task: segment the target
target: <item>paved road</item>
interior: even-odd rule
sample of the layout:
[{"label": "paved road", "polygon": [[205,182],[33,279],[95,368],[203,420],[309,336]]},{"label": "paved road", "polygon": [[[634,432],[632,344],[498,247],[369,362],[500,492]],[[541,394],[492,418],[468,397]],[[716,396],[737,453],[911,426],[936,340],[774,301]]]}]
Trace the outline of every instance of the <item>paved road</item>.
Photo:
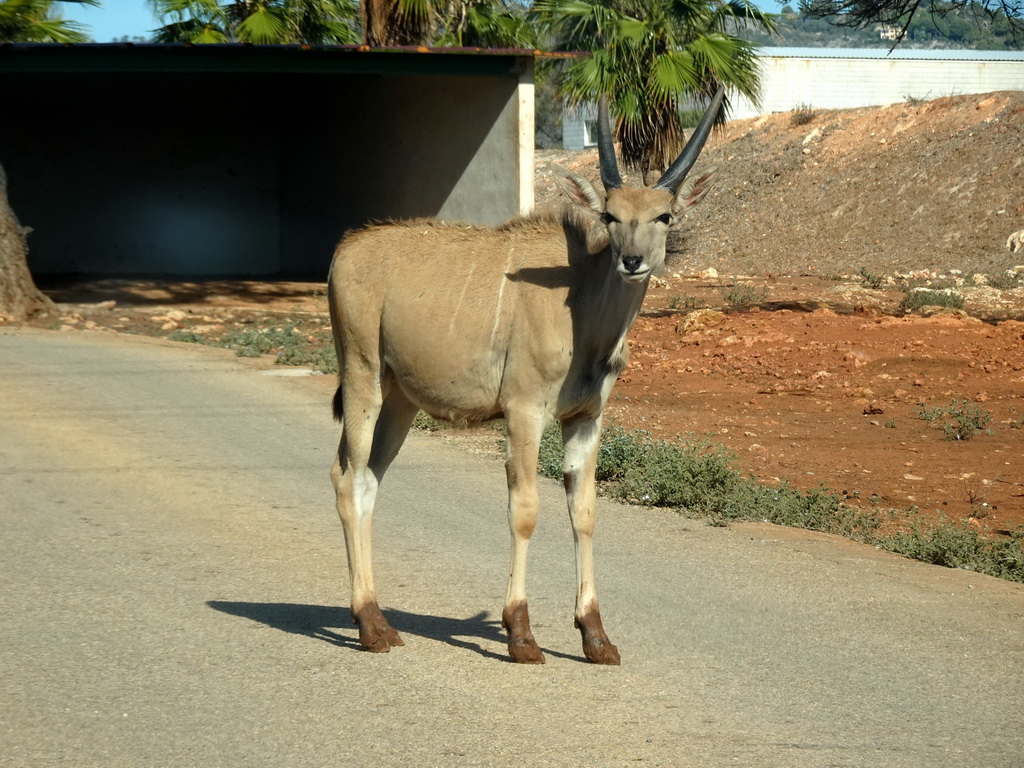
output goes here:
[{"label": "paved road", "polygon": [[826,537],[755,525],[713,529],[669,514],[603,504],[596,543],[605,626],[623,654],[621,668],[584,664],[571,618],[574,582],[569,528],[557,484],[544,484],[544,516],[531,551],[531,616],[548,664],[527,668],[507,663],[498,623],[507,563],[502,470],[498,465],[414,434],[382,489],[375,540],[381,601],[408,644],[384,656],[360,652],[348,619],[342,536],[326,474],[337,433],[328,415],[329,381],[274,377],[224,351],[108,335],[0,331],[0,763],[4,766],[526,766],[1019,767],[1024,765],[1024,588],[985,577],[927,566]]}]

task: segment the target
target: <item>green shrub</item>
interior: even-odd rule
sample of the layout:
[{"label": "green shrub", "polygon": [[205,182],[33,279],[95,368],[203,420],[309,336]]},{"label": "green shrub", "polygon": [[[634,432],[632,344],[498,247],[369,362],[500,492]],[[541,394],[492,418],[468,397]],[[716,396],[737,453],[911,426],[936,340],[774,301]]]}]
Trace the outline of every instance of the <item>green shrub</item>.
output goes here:
[{"label": "green shrub", "polygon": [[[629,431],[614,425],[603,430],[596,475],[608,495],[641,505],[676,508],[680,513],[720,526],[735,521],[755,521],[802,528],[839,535],[930,563],[966,569],[1024,583],[1024,529],[1015,533],[1008,539],[986,540],[967,526],[944,523],[930,527],[913,525],[910,531],[884,537],[878,535],[882,514],[876,509],[866,512],[843,503],[840,497],[823,486],[805,492],[783,483],[775,488],[743,475],[735,466],[735,456],[725,448],[691,435],[670,441],[653,439],[648,431]],[[542,433],[539,464],[542,475],[558,479],[562,478],[563,454],[560,427],[556,423]],[[904,513],[890,512],[890,516],[917,514],[915,509]],[[871,504],[878,505],[878,497],[872,494]]]},{"label": "green shrub", "polygon": [[[648,506],[676,507],[709,515],[724,504],[729,492],[742,478],[732,467],[732,455],[725,449],[706,440],[680,439],[673,441],[655,440],[645,431],[628,431],[616,426],[603,429],[596,465],[596,480],[611,484],[610,494],[624,500]],[[559,427],[555,423],[542,434],[539,456],[539,470],[542,475],[561,479],[563,471],[563,446]]]},{"label": "green shrub", "polygon": [[954,399],[946,406],[925,407],[923,403],[918,403],[918,417],[930,424],[941,429],[945,438],[949,440],[969,440],[977,433],[985,429],[991,419],[990,413],[965,399],[958,401]]},{"label": "green shrub", "polygon": [[738,283],[720,290],[723,299],[727,304],[740,307],[758,304],[766,300],[768,295],[767,289],[763,287],[757,287],[747,283]]},{"label": "green shrub", "polygon": [[859,272],[863,286],[870,289],[880,289],[883,283],[883,276],[869,272],[866,267],[862,266]]},{"label": "green shrub", "polygon": [[930,289],[916,288],[909,291],[905,296],[900,305],[904,311],[911,311],[926,306],[933,306],[956,309],[961,309],[964,304],[964,297],[951,289],[942,289],[936,290]]},{"label": "green shrub", "polygon": [[264,329],[248,328],[223,334],[219,345],[236,350],[236,354],[245,357],[256,357],[266,354],[276,354],[276,363],[285,365],[310,366],[325,373],[335,373],[339,370],[332,340],[311,336],[306,332],[297,330],[296,325],[290,322],[281,325],[271,326]]},{"label": "green shrub", "polygon": [[[596,479],[609,485],[609,494],[630,502],[648,506],[674,507],[689,515],[714,520],[758,520],[849,535],[853,531],[873,530],[878,525],[873,516],[866,516],[842,504],[838,496],[821,488],[808,492],[792,489],[786,484],[772,488],[746,477],[735,467],[736,457],[731,451],[704,438],[699,439],[692,435],[670,441],[653,439],[648,432],[640,430],[629,431],[617,426],[604,428],[597,460]],[[545,477],[562,478],[563,450],[559,426],[555,424],[545,430],[540,443],[539,470]]]},{"label": "green shrub", "polygon": [[974,529],[966,525],[942,521],[930,527],[914,525],[910,532],[900,532],[878,541],[877,545],[886,550],[922,561],[942,566],[971,570],[1016,582],[1024,582],[1024,529],[1017,530],[1007,539],[990,540],[982,538]]},{"label": "green shrub", "polygon": [[199,334],[189,329],[177,330],[168,335],[169,340],[196,343],[236,350],[237,356],[256,357],[266,354],[276,354],[276,362],[283,365],[310,366],[324,373],[336,373],[338,368],[332,340],[304,331],[298,330],[296,324],[290,322],[265,328],[247,328],[229,331],[218,336]]},{"label": "green shrub", "polygon": [[210,344],[205,337],[185,328],[184,330],[176,330],[167,335],[168,340],[179,342],[203,344]]},{"label": "green shrub", "polygon": [[703,110],[699,108],[688,108],[679,110],[679,118],[681,127],[687,130],[695,128],[703,116]]},{"label": "green shrub", "polygon": [[813,121],[818,114],[809,104],[801,103],[793,110],[790,118],[792,126],[796,127],[806,125]]},{"label": "green shrub", "polygon": [[684,310],[688,311],[705,308],[708,303],[703,299],[698,297],[687,295],[678,295],[671,297],[667,308],[674,310]]},{"label": "green shrub", "polygon": [[759,521],[835,534],[862,541],[868,540],[878,528],[880,521],[876,513],[864,513],[853,507],[843,504],[839,496],[822,486],[805,492],[783,483],[778,487],[767,486],[751,478],[745,478],[744,484],[736,489],[720,512],[721,516],[727,520]]},{"label": "green shrub", "polygon": [[220,345],[235,350],[238,356],[247,357],[256,357],[274,352],[281,348],[298,345],[306,340],[297,334],[293,322],[284,325],[262,329],[252,328],[247,328],[223,334],[220,339]]},{"label": "green shrub", "polygon": [[302,366],[308,366],[325,373],[338,373],[338,367],[336,354],[332,342],[312,343],[304,340],[301,342],[284,347],[278,354],[276,362],[283,365]]},{"label": "green shrub", "polygon": [[1021,287],[1024,274],[1011,270],[987,276],[987,284],[991,287],[1000,290],[1012,290]]},{"label": "green shrub", "polygon": [[444,424],[423,411],[418,411],[412,423],[412,428],[424,431],[432,432],[441,430]]},{"label": "green shrub", "polygon": [[631,502],[660,507],[675,507],[688,513],[705,515],[714,514],[726,506],[730,495],[742,481],[740,473],[733,468],[733,455],[723,447],[714,445],[707,440],[697,440],[691,436],[684,440],[679,438],[674,441],[644,440],[634,458],[623,465],[615,492],[617,496]]},{"label": "green shrub", "polygon": [[563,475],[563,463],[564,453],[560,425],[556,422],[549,425],[542,434],[540,445],[538,464],[538,470],[541,475],[555,479],[561,479]]},{"label": "green shrub", "polygon": [[621,480],[627,468],[643,460],[644,445],[651,440],[650,435],[647,431],[629,431],[617,426],[610,426],[603,430],[596,466],[596,476],[599,481],[613,482]]}]

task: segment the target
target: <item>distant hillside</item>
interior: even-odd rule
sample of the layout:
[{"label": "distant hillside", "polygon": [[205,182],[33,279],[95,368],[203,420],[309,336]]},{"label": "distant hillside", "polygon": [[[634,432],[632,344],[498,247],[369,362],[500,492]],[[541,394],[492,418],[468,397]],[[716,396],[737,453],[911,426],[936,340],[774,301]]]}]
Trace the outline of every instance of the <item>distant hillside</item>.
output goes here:
[{"label": "distant hillside", "polygon": [[[703,203],[687,213],[685,223],[671,239],[670,269],[691,274],[712,266],[724,274],[856,274],[861,267],[875,274],[924,269],[996,273],[1022,262],[1022,254],[1007,251],[1007,237],[1024,226],[1024,91],[1004,91],[883,107],[780,114],[729,122],[723,131],[712,135],[698,167],[718,166],[717,183]],[[554,161],[597,181],[597,151],[538,153],[537,197],[540,204],[560,202],[557,187],[548,169]]]},{"label": "distant hillside", "polygon": [[[993,22],[981,12],[952,10],[944,15],[931,15],[921,10],[916,14],[901,48],[943,48],[989,50],[1017,50],[1009,26],[1003,21]],[[777,22],[779,34],[775,37],[750,29],[740,29],[736,33],[762,46],[807,47],[826,47],[891,48],[894,41],[890,38],[898,29],[880,24],[872,24],[862,29],[838,26],[825,19],[809,18],[795,12],[787,5],[782,10]]]}]

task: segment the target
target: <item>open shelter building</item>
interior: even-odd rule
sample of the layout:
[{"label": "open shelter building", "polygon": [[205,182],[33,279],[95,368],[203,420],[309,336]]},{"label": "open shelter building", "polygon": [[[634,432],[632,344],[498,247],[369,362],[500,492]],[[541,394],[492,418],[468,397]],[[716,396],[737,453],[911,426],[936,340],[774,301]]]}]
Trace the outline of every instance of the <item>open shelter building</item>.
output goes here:
[{"label": "open shelter building", "polygon": [[430,216],[476,224],[496,224],[533,207],[533,52],[304,46],[83,44],[79,45],[0,44],[0,84],[10,111],[0,119],[0,160],[8,174],[10,203],[25,227],[31,227],[29,262],[34,275],[129,276],[278,276],[325,278],[334,246],[346,231],[373,220]]}]

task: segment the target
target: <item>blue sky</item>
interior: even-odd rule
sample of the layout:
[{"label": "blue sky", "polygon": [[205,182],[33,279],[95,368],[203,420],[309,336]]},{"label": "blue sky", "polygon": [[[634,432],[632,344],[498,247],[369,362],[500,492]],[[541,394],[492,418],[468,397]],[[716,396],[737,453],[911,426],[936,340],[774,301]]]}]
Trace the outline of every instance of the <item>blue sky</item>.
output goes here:
[{"label": "blue sky", "polygon": [[111,42],[114,38],[139,35],[148,36],[148,32],[160,26],[145,0],[100,0],[101,7],[79,6],[70,2],[63,6],[64,17],[88,25],[91,37],[98,42]]},{"label": "blue sky", "polygon": [[[81,22],[89,26],[89,33],[96,42],[110,42],[116,38],[126,36],[144,36],[160,25],[145,0],[100,0],[102,6],[95,8],[69,3],[64,6],[64,17]],[[754,0],[758,6],[770,12],[778,12],[781,6],[773,0]]]}]

